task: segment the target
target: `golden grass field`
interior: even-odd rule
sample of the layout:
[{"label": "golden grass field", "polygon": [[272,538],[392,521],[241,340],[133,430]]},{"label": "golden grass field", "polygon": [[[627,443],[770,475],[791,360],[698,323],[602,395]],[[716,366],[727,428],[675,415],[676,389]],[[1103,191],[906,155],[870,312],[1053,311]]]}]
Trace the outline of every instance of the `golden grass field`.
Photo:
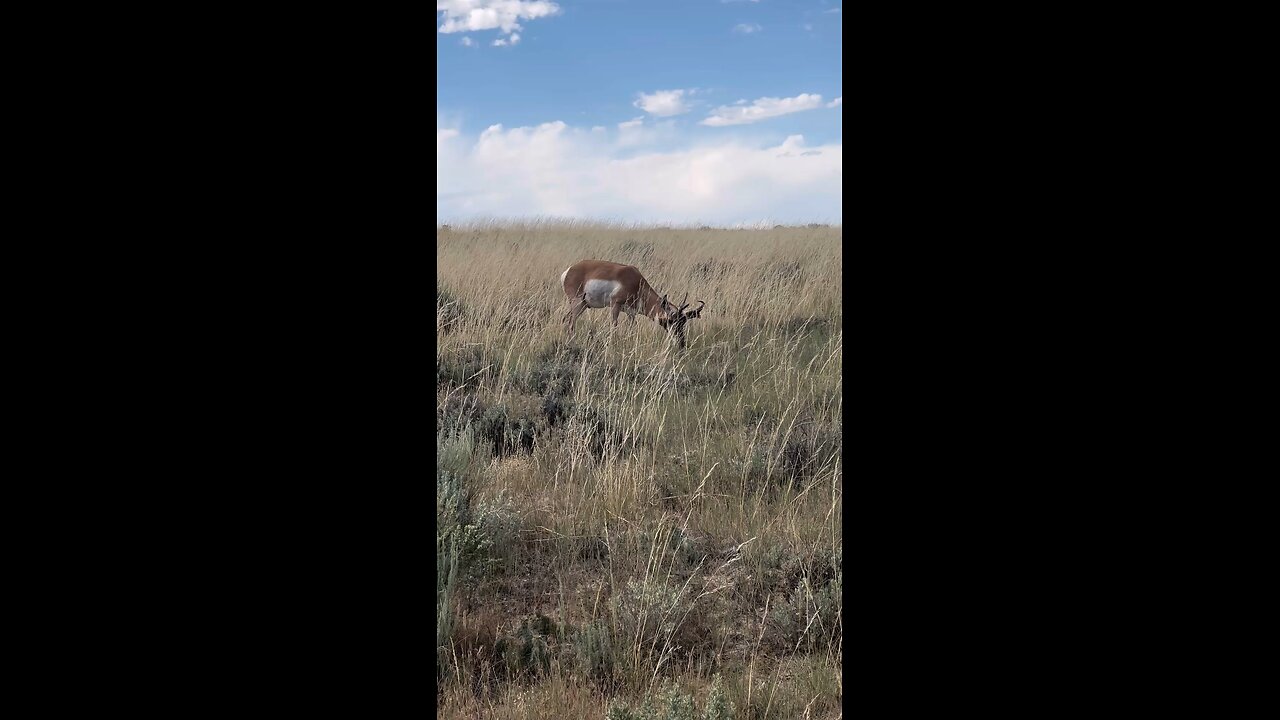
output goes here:
[{"label": "golden grass field", "polygon": [[[842,713],[842,328],[840,227],[818,226],[748,230],[670,228],[548,221],[437,228],[437,712],[442,718],[837,718]],[[660,293],[707,302],[701,317],[688,323],[688,349],[679,352],[656,323],[641,317],[612,328],[608,309],[589,310],[578,319],[575,337],[566,343],[561,319],[569,306],[558,281],[566,266],[587,258],[634,264]]]}]

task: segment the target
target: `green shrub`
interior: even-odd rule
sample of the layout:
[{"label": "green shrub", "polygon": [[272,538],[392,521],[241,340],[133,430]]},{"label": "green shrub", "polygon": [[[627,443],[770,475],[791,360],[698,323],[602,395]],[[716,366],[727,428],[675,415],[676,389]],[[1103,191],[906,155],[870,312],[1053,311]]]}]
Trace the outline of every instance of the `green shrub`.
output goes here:
[{"label": "green shrub", "polygon": [[518,530],[518,520],[512,504],[504,494],[474,506],[464,484],[459,476],[446,470],[439,470],[437,474],[437,544],[457,568],[455,573],[470,577],[479,577],[493,570],[512,550]]},{"label": "green shrub", "polygon": [[[472,465],[475,454],[475,433],[467,427],[462,429],[452,428],[443,428],[437,431],[437,471],[447,473],[452,478],[459,478],[465,475]],[[456,488],[449,491],[456,494]]]},{"label": "green shrub", "polygon": [[459,572],[468,573],[477,562],[481,561],[493,543],[475,522],[469,495],[460,477],[446,470],[437,472],[437,546],[446,548],[452,563],[457,565]]},{"label": "green shrub", "polygon": [[781,450],[780,457],[781,470],[785,477],[794,478],[798,485],[833,466],[833,456],[838,458],[842,448],[841,431],[839,425],[828,423],[805,423],[794,428]]},{"label": "green shrub", "polygon": [[608,704],[605,716],[606,720],[636,720],[637,716],[626,703],[615,698],[610,700]]},{"label": "green shrub", "polygon": [[703,720],[733,720],[735,707],[723,690],[720,674],[716,674],[709,692],[703,715]]},{"label": "green shrub", "polygon": [[554,638],[558,633],[554,622],[544,616],[540,615],[535,618],[522,620],[521,625],[514,634],[500,638],[495,645],[495,654],[502,661],[508,676],[542,675],[550,669],[551,652],[548,638]]},{"label": "green shrub", "polygon": [[447,433],[457,431],[476,424],[486,408],[480,401],[478,396],[474,393],[454,391],[448,394],[442,406],[438,406],[436,417],[436,430],[438,434],[443,431]]},{"label": "green shrub", "polygon": [[840,566],[842,550],[838,552],[811,575],[802,575],[783,601],[774,606],[770,612],[770,636],[782,644],[771,648],[780,652],[806,652],[824,651],[839,640],[840,624],[837,617],[842,603],[842,570]]},{"label": "green shrub", "polygon": [[549,392],[544,396],[541,408],[541,412],[547,423],[548,427],[554,427],[569,417],[573,411],[574,405],[567,395],[556,392]]},{"label": "green shrub", "polygon": [[640,707],[633,709],[625,702],[616,698],[610,700],[606,713],[606,720],[700,720],[730,720],[733,716],[734,707],[727,699],[720,686],[720,679],[718,674],[713,681],[711,691],[701,717],[697,712],[696,704],[691,694],[683,692],[673,683],[666,681],[657,695],[656,705],[653,696],[646,696],[644,703]]},{"label": "green shrub", "polygon": [[615,687],[615,671],[614,642],[607,623],[601,620],[596,620],[580,629],[573,638],[573,643],[577,665],[582,674],[587,678],[606,688]]},{"label": "green shrub", "polygon": [[453,597],[457,582],[459,559],[456,540],[437,535],[437,618],[436,622],[437,642],[437,674],[442,676],[449,663],[449,649],[453,633]]},{"label": "green shrub", "polygon": [[535,441],[542,429],[536,415],[513,408],[504,403],[488,406],[479,418],[477,428],[478,435],[492,445],[493,453],[498,456],[504,456],[516,451],[532,452]]},{"label": "green shrub", "polygon": [[731,458],[730,466],[734,474],[742,478],[747,486],[751,488],[763,487],[769,476],[769,451],[766,445],[757,443],[749,446],[749,448]]},{"label": "green shrub", "polygon": [[679,588],[661,583],[651,577],[648,582],[629,579],[624,587],[610,598],[610,603],[616,619],[616,627],[624,628],[632,637],[627,640],[646,649],[651,647],[660,652],[675,630],[676,624],[687,612],[689,604]]},{"label": "green shrub", "polygon": [[691,695],[680,691],[676,684],[664,682],[664,688],[661,694],[661,705],[665,711],[665,720],[698,720],[695,716],[695,705]]},{"label": "green shrub", "polygon": [[687,533],[679,527],[674,527],[668,537],[668,547],[676,553],[676,557],[680,558],[687,566],[694,566],[707,555],[707,549],[704,540],[700,540]]},{"label": "green shrub", "polygon": [[568,395],[580,374],[583,351],[580,347],[570,345],[542,350],[534,355],[527,373],[520,381],[526,391],[541,395]]},{"label": "green shrub", "polygon": [[579,433],[585,438],[588,451],[597,458],[617,455],[627,443],[635,444],[635,437],[629,438],[620,425],[616,423],[609,411],[599,407],[588,405],[580,405],[575,408],[571,419],[569,433]]},{"label": "green shrub", "polygon": [[488,378],[497,374],[502,364],[501,357],[486,357],[483,346],[478,345],[470,345],[463,348],[439,355],[437,359],[437,386],[456,387],[468,386],[477,387]]}]

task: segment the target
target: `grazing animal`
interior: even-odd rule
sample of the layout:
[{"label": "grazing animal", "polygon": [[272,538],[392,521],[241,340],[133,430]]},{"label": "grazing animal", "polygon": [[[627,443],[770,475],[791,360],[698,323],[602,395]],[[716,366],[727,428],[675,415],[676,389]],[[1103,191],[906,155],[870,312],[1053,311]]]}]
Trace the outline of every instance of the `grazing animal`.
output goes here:
[{"label": "grazing animal", "polygon": [[617,326],[620,313],[626,311],[633,325],[637,312],[654,321],[677,338],[681,350],[685,347],[685,327],[689,320],[699,317],[706,303],[701,300],[696,310],[687,310],[688,304],[675,305],[669,302],[666,295],[659,296],[636,267],[601,260],[583,260],[567,268],[560,278],[571,309],[564,317],[568,337],[572,336],[576,318],[588,309],[611,307],[613,327]]}]

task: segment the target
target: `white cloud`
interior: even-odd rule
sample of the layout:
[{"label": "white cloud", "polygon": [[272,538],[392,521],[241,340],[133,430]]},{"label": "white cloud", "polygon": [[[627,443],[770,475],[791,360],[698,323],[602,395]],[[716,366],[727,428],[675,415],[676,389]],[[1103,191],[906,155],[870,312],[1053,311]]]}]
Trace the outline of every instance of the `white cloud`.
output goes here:
[{"label": "white cloud", "polygon": [[682,114],[690,111],[691,107],[686,103],[686,96],[694,94],[692,90],[677,89],[675,90],[661,90],[650,94],[638,93],[638,98],[633,105],[652,115],[662,117]]},{"label": "white cloud", "polygon": [[437,0],[437,11],[441,13],[443,22],[438,29],[439,33],[448,33],[497,29],[508,34],[523,29],[518,20],[533,20],[558,14],[561,10],[557,3],[544,0]]},{"label": "white cloud", "polygon": [[459,131],[452,129],[441,129],[437,128],[437,152],[439,153],[450,139],[459,135]]},{"label": "white cloud", "polygon": [[520,36],[518,33],[514,33],[509,36],[509,39],[504,39],[500,38],[495,40],[493,43],[494,46],[514,46],[520,42]]},{"label": "white cloud", "polygon": [[809,23],[805,23],[802,27],[807,31],[812,31],[813,29],[813,25]]},{"label": "white cloud", "polygon": [[460,44],[467,47],[471,47],[477,45],[471,38],[467,36],[463,36],[460,41]]},{"label": "white cloud", "polygon": [[766,97],[757,99],[749,106],[722,106],[714,109],[709,116],[698,124],[714,127],[746,124],[796,112],[820,108],[822,104],[822,96],[817,94],[802,94],[792,98],[774,98]]},{"label": "white cloud", "polygon": [[837,107],[842,105],[842,97],[837,97],[831,102],[826,105],[826,107],[831,108]]},{"label": "white cloud", "polygon": [[840,13],[842,9],[838,8],[834,8],[832,9],[827,10],[822,14],[831,14]]},{"label": "white cloud", "polygon": [[762,31],[762,26],[755,24],[741,23],[733,27],[733,32],[743,34],[750,34]]},{"label": "white cloud", "polygon": [[646,118],[642,116],[617,124],[617,131],[615,136],[611,139],[612,147],[617,150],[647,146],[654,147],[661,143],[668,147],[680,140],[674,120],[656,121],[652,118]]},{"label": "white cloud", "polygon": [[770,218],[780,222],[840,222],[842,213],[842,146],[838,143],[810,147],[797,134],[772,147],[729,139],[677,150],[638,149],[626,142],[626,133],[649,130],[641,125],[605,131],[570,127],[560,121],[508,130],[495,124],[476,137],[438,128],[437,193],[437,221],[462,220],[477,217],[565,216],[643,222],[699,222],[730,224]]}]

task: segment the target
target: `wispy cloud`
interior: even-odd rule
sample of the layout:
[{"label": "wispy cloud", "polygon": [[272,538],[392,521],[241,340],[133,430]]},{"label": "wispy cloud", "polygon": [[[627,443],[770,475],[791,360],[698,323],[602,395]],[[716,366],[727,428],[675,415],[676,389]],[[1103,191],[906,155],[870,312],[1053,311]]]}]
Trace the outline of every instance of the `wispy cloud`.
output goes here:
[{"label": "wispy cloud", "polygon": [[790,135],[777,149],[782,151],[775,156],[778,157],[798,157],[817,156],[822,154],[822,150],[805,149],[804,139],[802,135]]},{"label": "wispy cloud", "polygon": [[831,102],[826,105],[827,108],[832,108],[837,107],[842,105],[842,97],[837,97]]},{"label": "wispy cloud", "polygon": [[782,222],[841,221],[842,148],[839,143],[808,147],[801,136],[793,135],[780,145],[762,146],[726,139],[672,151],[638,150],[626,138],[627,129],[573,128],[560,121],[532,127],[505,129],[498,124],[469,137],[450,129],[437,129],[437,216],[443,221],[480,217],[561,216],[608,218],[642,222],[700,222],[733,224],[767,217]]},{"label": "wispy cloud", "polygon": [[500,38],[495,40],[493,43],[494,46],[514,46],[520,42],[520,35],[517,33],[512,33],[509,37],[509,39],[504,39]]},{"label": "wispy cloud", "polygon": [[660,117],[672,116],[689,112],[691,108],[687,101],[687,97],[693,94],[694,90],[676,89],[674,90],[660,90],[653,93],[638,93],[638,99],[632,104],[652,115]]},{"label": "wispy cloud", "polygon": [[443,22],[438,29],[439,33],[448,33],[497,29],[508,34],[521,30],[520,20],[533,20],[558,14],[561,10],[557,3],[546,0],[437,0],[437,11],[441,13]]},{"label": "wispy cloud", "polygon": [[817,94],[802,94],[792,98],[759,98],[749,105],[722,106],[714,109],[706,119],[702,120],[699,124],[712,127],[748,124],[788,114],[822,107],[822,96]]},{"label": "wispy cloud", "polygon": [[743,34],[750,34],[760,32],[763,28],[758,24],[739,23],[732,30],[733,32]]},{"label": "wispy cloud", "polygon": [[477,45],[469,36],[463,36],[460,41],[460,44],[467,47],[471,47]]},{"label": "wispy cloud", "polygon": [[437,128],[437,152],[439,152],[450,139],[459,136],[459,131],[455,129],[441,129]]},{"label": "wispy cloud", "polygon": [[616,150],[631,149],[642,147],[671,147],[673,143],[678,142],[678,134],[676,130],[674,120],[658,121],[641,116],[628,121],[617,123],[617,132],[612,137],[612,148]]},{"label": "wispy cloud", "polygon": [[835,8],[834,8],[824,11],[824,14],[831,14],[840,13],[841,9],[839,7]]}]

